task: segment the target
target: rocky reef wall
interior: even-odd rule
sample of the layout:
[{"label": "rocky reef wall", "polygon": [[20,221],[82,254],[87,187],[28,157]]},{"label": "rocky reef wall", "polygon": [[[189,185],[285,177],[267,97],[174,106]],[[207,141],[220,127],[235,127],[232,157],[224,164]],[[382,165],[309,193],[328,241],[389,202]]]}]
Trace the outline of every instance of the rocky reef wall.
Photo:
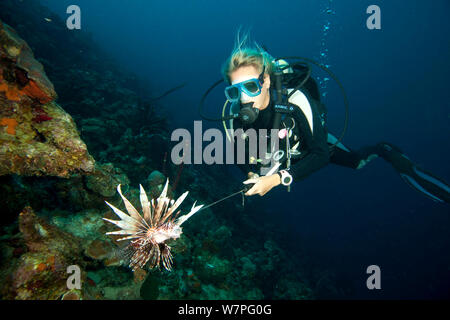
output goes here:
[{"label": "rocky reef wall", "polygon": [[94,160],[89,154],[85,143],[81,140],[73,119],[54,101],[57,96],[52,83],[48,79],[41,64],[35,59],[32,51],[25,41],[9,26],[0,20],[0,156],[0,175],[14,174],[23,175],[42,175],[67,177],[74,172],[92,173],[94,166]]}]

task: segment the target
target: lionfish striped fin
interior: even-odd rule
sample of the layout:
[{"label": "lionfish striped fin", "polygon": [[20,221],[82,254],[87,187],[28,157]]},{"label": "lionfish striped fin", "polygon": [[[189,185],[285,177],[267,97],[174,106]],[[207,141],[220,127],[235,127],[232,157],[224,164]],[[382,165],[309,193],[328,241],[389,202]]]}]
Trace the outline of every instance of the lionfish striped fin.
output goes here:
[{"label": "lionfish striped fin", "polygon": [[178,218],[176,222],[177,225],[180,226],[193,215],[201,209],[204,205],[195,206],[196,204],[196,202],[195,201],[192,207],[190,212],[189,213]]},{"label": "lionfish striped fin", "polygon": [[150,199],[152,200],[150,201],[151,207],[152,217],[154,216],[155,207],[155,203],[154,199]]},{"label": "lionfish striped fin", "polygon": [[152,214],[149,201],[145,191],[141,184],[140,185],[140,200],[143,212],[144,220],[146,223],[147,225],[147,222],[151,224],[149,225],[152,226]]},{"label": "lionfish striped fin", "polygon": [[153,225],[155,226],[159,224],[160,220],[161,217],[167,207],[168,202],[169,204],[170,199],[166,197],[167,195],[168,186],[169,180],[167,179],[163,190],[161,194],[157,199],[156,202],[157,202],[153,217]]},{"label": "lionfish striped fin", "polygon": [[136,235],[134,236],[130,236],[122,238],[117,239],[117,241],[122,241],[129,240],[133,239],[140,238],[140,236],[136,236]]},{"label": "lionfish striped fin", "polygon": [[175,203],[172,202],[171,206],[165,215],[162,217],[161,222],[162,223],[164,223],[172,214],[185,199],[187,196],[189,192],[190,191],[187,191],[181,195],[176,201]]},{"label": "lionfish striped fin", "polygon": [[105,234],[108,235],[125,235],[127,236],[116,239],[116,241],[121,241],[133,239],[140,238],[142,235],[136,233],[129,230],[119,230],[121,231],[109,232]]},{"label": "lionfish striped fin", "polygon": [[114,212],[120,219],[127,222],[131,224],[137,221],[134,220],[134,219],[122,211],[106,201],[105,201],[106,203]]},{"label": "lionfish striped fin", "polygon": [[132,231],[135,233],[139,231],[140,227],[134,224],[131,224],[125,221],[121,220],[113,220],[105,218],[102,219],[118,226],[119,227],[123,230],[127,230]]},{"label": "lionfish striped fin", "polygon": [[105,234],[110,235],[137,235],[137,232],[136,232],[132,230],[117,230],[119,231],[108,232]]},{"label": "lionfish striped fin", "polygon": [[144,226],[146,224],[143,224],[143,218],[129,201],[129,200],[124,197],[121,191],[121,185],[119,184],[117,188],[117,190],[121,197],[129,214],[133,218],[137,221]]},{"label": "lionfish striped fin", "polygon": [[161,194],[159,197],[160,198],[166,198],[167,196],[168,187],[169,183],[169,179],[167,179],[165,185]]},{"label": "lionfish striped fin", "polygon": [[172,264],[173,260],[172,259],[172,255],[170,251],[170,246],[166,245],[161,253],[161,259],[163,267],[167,270],[170,271],[172,270]]}]

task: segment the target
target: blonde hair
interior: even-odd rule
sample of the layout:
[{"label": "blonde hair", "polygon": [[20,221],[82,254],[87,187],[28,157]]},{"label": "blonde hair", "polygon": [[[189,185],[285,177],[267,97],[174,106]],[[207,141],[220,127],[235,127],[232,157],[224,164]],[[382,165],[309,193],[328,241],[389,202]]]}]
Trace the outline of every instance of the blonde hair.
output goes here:
[{"label": "blonde hair", "polygon": [[250,45],[249,32],[245,32],[241,40],[240,32],[241,28],[238,29],[235,46],[229,58],[225,62],[222,68],[222,74],[226,82],[230,83],[230,77],[231,73],[240,68],[246,66],[254,66],[260,74],[263,70],[263,65],[265,68],[264,74],[271,74],[274,69],[274,58],[267,53],[264,49],[255,42]]}]

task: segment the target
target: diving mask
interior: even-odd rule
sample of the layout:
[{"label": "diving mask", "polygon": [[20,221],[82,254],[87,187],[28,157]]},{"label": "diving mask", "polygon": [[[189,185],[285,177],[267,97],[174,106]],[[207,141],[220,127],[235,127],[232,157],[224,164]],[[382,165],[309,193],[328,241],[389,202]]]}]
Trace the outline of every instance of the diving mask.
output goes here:
[{"label": "diving mask", "polygon": [[242,92],[249,97],[255,97],[261,94],[262,90],[262,84],[264,83],[264,79],[265,65],[263,65],[262,71],[257,78],[253,78],[236,83],[229,86],[225,88],[225,94],[227,99],[230,103],[234,103],[239,101],[241,97],[241,92]]},{"label": "diving mask", "polygon": [[232,103],[239,101],[241,97],[241,92],[243,92],[250,97],[255,97],[262,93],[261,92],[262,86],[259,80],[254,78],[248,80],[240,82],[225,88],[225,94],[228,100]]}]

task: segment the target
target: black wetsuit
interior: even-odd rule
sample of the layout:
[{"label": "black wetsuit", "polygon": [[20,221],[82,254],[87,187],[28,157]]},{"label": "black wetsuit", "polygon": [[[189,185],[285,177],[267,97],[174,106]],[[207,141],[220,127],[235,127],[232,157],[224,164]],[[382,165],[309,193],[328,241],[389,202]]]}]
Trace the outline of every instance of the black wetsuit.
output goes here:
[{"label": "black wetsuit", "polygon": [[[296,107],[294,113],[283,115],[281,128],[292,128],[292,134],[289,139],[290,148],[299,143],[297,154],[292,156],[290,168],[286,168],[293,177],[294,182],[300,181],[316,171],[330,163],[357,169],[364,167],[366,163],[378,156],[389,162],[393,167],[410,186],[436,201],[450,203],[450,188],[443,180],[420,168],[401,152],[399,148],[388,143],[380,143],[354,151],[340,143],[331,149],[337,138],[328,133],[320,106],[321,102],[314,99],[306,92],[301,91],[307,98],[311,111],[309,120],[301,108]],[[246,130],[253,127],[258,133],[258,129],[267,129],[270,137],[270,131],[273,127],[275,114],[274,103],[271,99],[268,107],[260,111],[257,120],[250,125],[245,126],[238,120],[234,120],[234,130],[241,129]],[[250,160],[247,151],[245,164],[237,164],[245,174],[249,172],[259,173],[261,166],[260,162]],[[280,142],[280,151],[286,146],[282,138]],[[235,142],[242,137],[235,135]],[[245,145],[248,151],[248,140]]]},{"label": "black wetsuit", "polygon": [[[293,146],[299,141],[299,147],[300,155],[292,158],[289,171],[295,181],[299,181],[328,164],[330,160],[329,147],[327,141],[327,132],[325,127],[320,124],[321,120],[318,110],[312,107],[314,128],[313,132],[311,132],[309,123],[302,111],[298,108],[291,114],[287,115],[282,118],[282,129],[285,124],[288,128],[294,126],[293,132],[290,138],[290,145]],[[273,127],[275,113],[274,108],[274,102],[271,100],[268,107],[260,111],[257,120],[249,126],[243,126],[239,120],[235,120],[234,129],[242,128],[244,130],[252,128],[258,132],[259,129],[267,129],[270,136],[270,131]],[[245,172],[251,171],[257,173],[261,166],[259,163],[249,163],[250,161],[246,158],[246,164],[238,166]],[[285,145],[280,139],[280,149],[283,150]]]}]

